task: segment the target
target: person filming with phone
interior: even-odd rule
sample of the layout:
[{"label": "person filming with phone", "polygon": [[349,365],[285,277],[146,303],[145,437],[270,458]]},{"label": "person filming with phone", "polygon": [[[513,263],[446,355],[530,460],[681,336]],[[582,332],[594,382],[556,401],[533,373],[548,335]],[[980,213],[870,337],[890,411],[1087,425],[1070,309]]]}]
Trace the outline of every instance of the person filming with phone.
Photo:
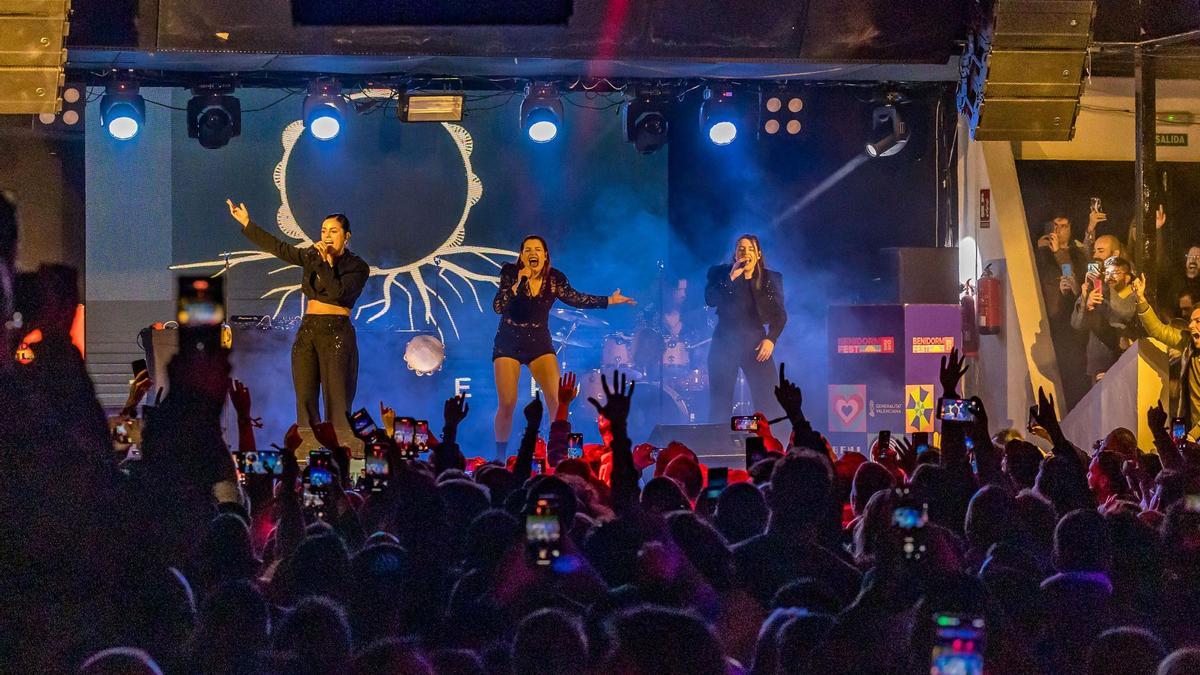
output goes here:
[{"label": "person filming with phone", "polygon": [[1187,430],[1186,435],[1191,440],[1200,439],[1200,417],[1196,414],[1200,409],[1200,307],[1192,310],[1186,330],[1164,324],[1146,298],[1146,278],[1142,275],[1132,280],[1131,285],[1136,301],[1136,313],[1148,336],[1163,342],[1170,348],[1181,352],[1179,377],[1171,380],[1178,382],[1177,389],[1170,394],[1174,403],[1175,417],[1182,419]]},{"label": "person filming with phone", "polygon": [[1131,286],[1132,276],[1132,266],[1126,259],[1117,257],[1106,260],[1102,266],[1092,263],[1085,278],[1084,292],[1076,303],[1070,323],[1074,329],[1089,334],[1087,350],[1087,373],[1093,381],[1101,379],[1103,375],[1116,361],[1133,340],[1140,336],[1134,317],[1136,313],[1137,298]]},{"label": "person filming with phone", "polygon": [[1064,215],[1057,215],[1045,224],[1043,236],[1038,239],[1037,260],[1048,305],[1048,311],[1053,314],[1053,307],[1059,304],[1058,297],[1069,297],[1068,306],[1078,294],[1085,270],[1088,257],[1088,251],[1081,242],[1074,239],[1072,235],[1072,224],[1069,218]]},{"label": "person filming with phone", "polygon": [[1087,336],[1071,328],[1071,316],[1082,287],[1091,251],[1073,237],[1071,220],[1061,212],[1044,224],[1043,235],[1037,240],[1036,259],[1039,279],[1056,356],[1062,373],[1064,390],[1070,403],[1077,401],[1086,393],[1090,385],[1085,373],[1085,357]]}]

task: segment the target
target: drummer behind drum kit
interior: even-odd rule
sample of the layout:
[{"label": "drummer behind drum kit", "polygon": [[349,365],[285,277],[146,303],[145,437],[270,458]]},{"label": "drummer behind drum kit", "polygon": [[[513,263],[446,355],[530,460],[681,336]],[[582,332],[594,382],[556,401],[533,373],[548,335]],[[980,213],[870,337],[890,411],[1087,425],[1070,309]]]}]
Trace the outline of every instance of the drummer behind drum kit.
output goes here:
[{"label": "drummer behind drum kit", "polygon": [[[599,368],[591,370],[580,378],[580,397],[603,399],[602,374],[609,375],[617,371],[636,381],[639,403],[630,414],[629,429],[632,438],[646,438],[657,424],[687,424],[695,421],[707,397],[707,374],[702,365],[706,359],[702,349],[712,340],[691,344],[677,337],[663,338],[660,332],[650,327],[642,327],[632,334],[613,332],[604,335],[601,342]],[[563,354],[570,347],[586,350],[595,350],[595,344],[575,334],[578,328],[609,329],[608,323],[581,310],[557,307],[549,315],[566,326],[552,335],[560,361],[566,364]],[[597,417],[590,405],[580,409],[594,421]]]}]

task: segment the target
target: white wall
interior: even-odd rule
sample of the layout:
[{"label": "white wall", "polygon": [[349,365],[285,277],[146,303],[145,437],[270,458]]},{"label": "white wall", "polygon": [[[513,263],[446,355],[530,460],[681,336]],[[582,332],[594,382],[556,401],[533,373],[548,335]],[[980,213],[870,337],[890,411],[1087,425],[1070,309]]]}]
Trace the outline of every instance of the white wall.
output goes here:
[{"label": "white wall", "polygon": [[[1056,396],[1061,384],[1038,280],[1011,144],[1007,142],[965,142],[960,157],[960,239],[977,250],[974,256],[964,246],[960,258],[960,278],[973,280],[988,262],[1000,278],[1006,307],[1002,331],[999,335],[981,336],[980,357],[975,365],[975,377],[966,383],[989,404],[989,417],[998,429],[1000,425],[1023,426],[1030,406],[1039,387]],[[980,190],[991,191],[990,223],[982,228],[980,218]]]},{"label": "white wall", "polygon": [[[1069,142],[1014,142],[1015,159],[1054,159],[1116,161],[1133,161],[1135,148],[1134,83],[1133,78],[1094,78],[1086,82],[1074,139]],[[1157,84],[1157,113],[1187,111],[1196,115],[1197,125],[1173,125],[1160,123],[1157,128],[1158,133],[1183,133],[1189,136],[1188,147],[1158,147],[1157,154],[1158,161],[1200,161],[1200,81],[1182,80],[1160,80]]]}]

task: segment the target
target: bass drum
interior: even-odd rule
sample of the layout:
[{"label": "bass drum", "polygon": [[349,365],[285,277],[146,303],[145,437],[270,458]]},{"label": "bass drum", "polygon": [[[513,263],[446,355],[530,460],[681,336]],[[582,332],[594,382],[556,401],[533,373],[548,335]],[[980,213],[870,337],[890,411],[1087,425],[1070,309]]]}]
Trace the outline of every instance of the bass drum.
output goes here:
[{"label": "bass drum", "polygon": [[[609,369],[614,368],[625,368],[634,366],[634,341],[632,336],[617,332],[606,335],[603,339],[601,361],[602,366]],[[597,377],[597,385],[600,382]]]},{"label": "bass drum", "polygon": [[[692,421],[690,411],[684,399],[670,386],[663,386],[660,382],[637,381],[628,424],[629,435],[634,444],[645,442],[657,424],[687,424]],[[603,404],[605,400],[601,379],[602,371],[597,370],[589,373],[581,380],[579,398],[585,400],[590,396]],[[598,420],[598,416],[591,404],[575,409],[580,411],[587,410],[585,419],[594,425]],[[628,379],[636,379],[639,375],[631,369],[621,369]],[[602,372],[611,379],[612,370]],[[613,386],[610,380],[609,387]]]}]

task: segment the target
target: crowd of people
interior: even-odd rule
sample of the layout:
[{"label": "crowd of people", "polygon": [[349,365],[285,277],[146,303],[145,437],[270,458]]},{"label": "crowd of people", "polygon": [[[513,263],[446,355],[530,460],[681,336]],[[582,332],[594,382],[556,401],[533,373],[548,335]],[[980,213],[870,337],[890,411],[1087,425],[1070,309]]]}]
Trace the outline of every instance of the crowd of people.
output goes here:
[{"label": "crowd of people", "polygon": [[[256,437],[252,391],[233,379],[227,354],[220,349],[185,350],[169,364],[170,392],[152,405],[124,411],[143,418],[137,453],[115,452],[112,431],[69,332],[78,295],[70,269],[47,268],[14,282],[15,226],[10,208],[0,201],[0,293],[5,354],[26,340],[23,359],[0,358],[0,405],[6,420],[0,454],[0,671],[110,673],[343,673],[530,674],[604,672],[653,675],[819,673],[1198,673],[1200,662],[1200,446],[1167,434],[1168,414],[1158,406],[1146,412],[1156,447],[1139,449],[1132,431],[1117,428],[1087,453],[1063,436],[1052,399],[1041,393],[1030,415],[1048,453],[1013,429],[993,434],[983,402],[972,397],[973,423],[944,422],[939,442],[923,448],[906,439],[838,457],[805,415],[802,391],[781,365],[775,395],[794,431],[786,442],[764,442],[768,455],[716,485],[715,472],[679,443],[659,450],[629,439],[627,420],[639,402],[636,384],[615,375],[592,405],[602,418],[602,444],[577,457],[568,448],[577,389],[570,375],[560,381],[557,410],[546,411],[536,397],[523,408],[525,431],[512,463],[468,461],[487,450],[458,439],[457,428],[471,409],[462,397],[445,401],[441,436],[415,459],[383,432],[366,438],[388,467],[386,483],[356,486],[346,445],[326,424],[313,431],[332,452],[329,484],[321,487],[297,454],[301,440],[294,427],[280,443],[280,475],[242,475],[222,435],[220,408],[232,398],[241,453],[268,445]],[[941,394],[957,399],[965,365],[952,353],[941,368]],[[946,641],[944,627],[966,620],[973,639]],[[545,442],[538,436],[547,412],[552,416]],[[139,377],[132,400],[150,387]]]},{"label": "crowd of people", "polygon": [[[1151,334],[1141,316],[1149,309],[1162,324],[1184,329],[1191,322],[1193,310],[1200,295],[1200,244],[1191,245],[1177,259],[1169,254],[1166,238],[1167,214],[1161,205],[1156,212],[1153,234],[1138,243],[1132,228],[1126,241],[1111,233],[1101,234],[1108,218],[1094,197],[1082,241],[1076,239],[1071,218],[1059,213],[1046,222],[1037,243],[1037,269],[1068,408],[1073,407],[1135,341]],[[1149,279],[1133,263],[1139,250],[1153,272]],[[1139,281],[1148,294],[1135,292]],[[1177,361],[1181,355],[1177,349],[1172,355]]]}]

